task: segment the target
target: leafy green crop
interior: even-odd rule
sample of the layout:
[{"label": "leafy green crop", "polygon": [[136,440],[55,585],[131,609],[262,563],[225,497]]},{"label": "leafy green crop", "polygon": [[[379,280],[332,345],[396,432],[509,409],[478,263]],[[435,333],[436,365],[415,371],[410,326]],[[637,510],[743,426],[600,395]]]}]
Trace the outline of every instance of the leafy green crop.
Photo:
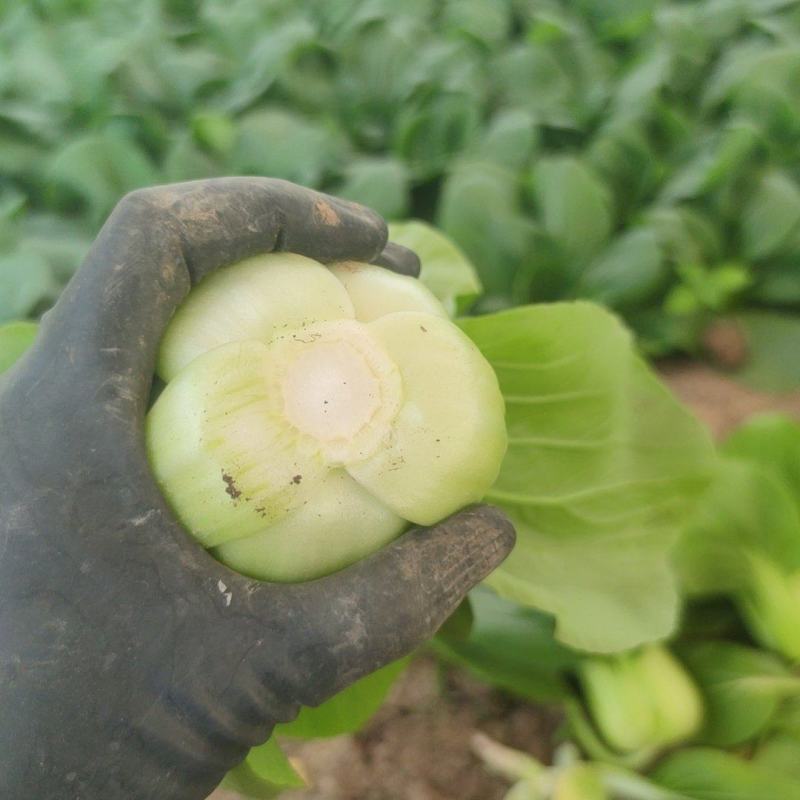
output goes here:
[{"label": "leafy green crop", "polygon": [[506,403],[509,448],[498,479],[486,497],[508,512],[518,531],[517,547],[507,561],[489,578],[489,584],[507,598],[554,614],[557,638],[571,646],[595,652],[616,652],[667,636],[676,628],[679,600],[678,589],[669,558],[670,549],[695,500],[713,473],[715,459],[708,435],[655,378],[634,351],[629,334],[611,314],[589,303],[526,306],[496,314],[461,319],[460,324],[496,370]]},{"label": "leafy green crop", "polygon": [[551,702],[560,701],[570,696],[565,674],[577,664],[578,656],[554,639],[552,621],[542,613],[504,599],[483,586],[470,593],[469,602],[473,616],[467,635],[455,638],[448,637],[446,629],[434,640],[433,647],[438,654],[450,661],[467,667],[484,681],[530,700]]},{"label": "leafy green crop", "polygon": [[677,752],[658,768],[653,777],[656,783],[691,800],[765,800],[769,798],[780,798],[784,800],[798,800],[800,796],[800,781],[776,771],[770,770],[731,754],[716,750],[697,748]]},{"label": "leafy green crop", "polygon": [[620,311],[652,354],[694,348],[708,319],[742,305],[766,305],[794,313],[800,306],[800,180],[795,155],[800,128],[800,17],[793,2],[718,0],[596,3],[559,0],[415,0],[399,6],[386,0],[347,0],[340,2],[234,0],[146,0],[133,6],[120,0],[42,0],[33,4],[12,0],[0,20],[0,45],[8,68],[0,68],[0,321],[38,313],[51,303],[111,207],[125,191],[147,184],[240,173],[274,175],[328,190],[372,206],[394,221],[410,217],[437,222],[475,264],[487,291],[481,308],[496,309],[519,303],[580,297],[601,301]]},{"label": "leafy green crop", "polygon": [[[800,433],[789,420],[765,420],[744,427],[715,459],[705,434],[652,377],[617,319],[590,304],[551,301],[594,300],[619,313],[649,354],[696,350],[710,321],[723,316],[743,342],[741,378],[775,391],[800,386],[796,355],[800,329],[800,168],[800,9],[792,0],[652,0],[599,3],[588,0],[344,0],[334,3],[246,0],[81,0],[11,0],[0,21],[0,322],[40,316],[75,269],[109,210],[124,192],[146,184],[232,174],[264,174],[299,181],[372,206],[392,221],[392,237],[421,253],[424,281],[451,314],[498,312],[460,322],[494,365],[506,398],[512,446],[490,498],[511,513],[520,533],[513,557],[471,599],[472,618],[458,636],[446,630],[433,647],[505,691],[567,705],[585,701],[573,680],[585,651],[618,652],[667,637],[703,692],[706,711],[697,744],[740,749],[678,751],[653,767],[647,780],[610,764],[526,765],[513,797],[617,796],[663,800],[800,798],[796,663],[800,657]],[[402,666],[391,666],[285,728],[284,735],[327,735],[355,729],[377,707]],[[250,795],[268,797],[301,781],[272,739],[227,780]],[[0,329],[0,372],[19,356],[35,335],[35,327],[15,323]]]},{"label": "leafy green crop", "polygon": [[766,647],[776,650],[795,662],[800,661],[800,508],[798,504],[798,473],[800,469],[800,425],[780,416],[754,420],[740,429],[724,447],[727,457],[708,493],[684,533],[676,550],[676,559],[686,592],[697,595],[724,594],[731,596],[739,605],[755,638]]}]

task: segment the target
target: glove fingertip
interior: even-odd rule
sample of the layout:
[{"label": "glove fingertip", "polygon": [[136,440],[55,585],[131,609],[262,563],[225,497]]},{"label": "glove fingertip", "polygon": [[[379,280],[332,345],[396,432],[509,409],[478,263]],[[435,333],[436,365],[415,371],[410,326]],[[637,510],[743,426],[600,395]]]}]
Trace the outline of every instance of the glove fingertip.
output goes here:
[{"label": "glove fingertip", "polygon": [[419,257],[411,250],[405,247],[392,242],[388,242],[381,253],[376,257],[372,263],[381,266],[401,275],[406,275],[412,277],[419,277],[421,269],[421,263]]}]

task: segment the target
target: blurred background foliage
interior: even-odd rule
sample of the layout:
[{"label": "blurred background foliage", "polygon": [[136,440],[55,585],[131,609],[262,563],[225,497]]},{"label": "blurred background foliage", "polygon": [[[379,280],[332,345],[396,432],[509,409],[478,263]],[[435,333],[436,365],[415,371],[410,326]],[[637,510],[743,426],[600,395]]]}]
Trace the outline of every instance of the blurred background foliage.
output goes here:
[{"label": "blurred background foliage", "polygon": [[[757,324],[755,342],[779,338],[791,352],[800,330],[793,316],[800,306],[800,8],[788,0],[707,0],[692,2],[563,0],[207,0],[10,0],[0,22],[0,320],[36,315],[49,305],[78,263],[104,218],[122,194],[142,185],[228,174],[261,174],[289,179],[368,204],[393,220],[415,217],[438,223],[476,263],[486,290],[477,311],[578,296],[598,300],[621,313],[651,355],[698,350],[709,320],[757,306],[759,311],[735,317],[737,335]],[[768,384],[775,371],[767,367],[749,371]]]}]

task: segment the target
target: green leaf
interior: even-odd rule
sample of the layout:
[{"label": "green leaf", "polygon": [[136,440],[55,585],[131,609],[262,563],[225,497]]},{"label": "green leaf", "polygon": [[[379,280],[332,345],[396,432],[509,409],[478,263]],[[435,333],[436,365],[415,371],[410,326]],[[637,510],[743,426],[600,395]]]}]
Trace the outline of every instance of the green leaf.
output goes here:
[{"label": "green leaf", "polygon": [[712,268],[692,263],[683,263],[676,266],[675,270],[681,281],[673,286],[664,301],[664,309],[669,313],[678,316],[686,316],[708,312],[720,313],[726,311],[750,284],[750,276],[745,266],[733,263],[724,263]]},{"label": "green leaf", "polygon": [[593,764],[594,769],[599,773],[604,786],[614,799],[627,800],[693,800],[689,797],[681,793],[672,792],[657,785],[647,778],[626,767],[609,763],[604,763],[602,760]]},{"label": "green leaf", "polygon": [[615,203],[622,219],[626,219],[656,189],[664,169],[659,155],[650,144],[643,125],[635,120],[612,120],[602,128],[593,139],[586,153],[587,162],[601,179],[613,190]]},{"label": "green leaf", "polygon": [[479,161],[487,161],[512,170],[520,170],[524,168],[533,154],[539,142],[539,134],[535,116],[527,110],[519,109],[500,110],[493,118],[486,132],[474,149],[474,158]]},{"label": "green leaf", "polygon": [[604,251],[587,266],[575,290],[575,294],[615,308],[634,307],[652,299],[667,280],[668,272],[656,234],[648,228],[633,228],[614,239]]},{"label": "green leaf", "polygon": [[643,213],[642,222],[654,231],[664,252],[669,260],[676,265],[704,264],[716,261],[719,257],[722,249],[721,234],[707,217],[693,209],[679,206],[657,206]]},{"label": "green leaf", "polygon": [[196,141],[210,152],[225,155],[231,151],[236,139],[236,130],[234,122],[228,115],[212,112],[199,112],[194,115],[191,120],[192,135]]},{"label": "green leaf", "polygon": [[277,735],[303,739],[331,737],[347,733],[352,733],[362,728],[381,706],[393,685],[409,664],[408,658],[404,658],[394,662],[361,679],[316,708],[303,707],[295,721],[277,726],[275,730]]},{"label": "green leaf", "polygon": [[615,89],[612,115],[618,119],[638,119],[651,113],[659,91],[667,83],[673,72],[673,60],[668,48],[664,42],[658,41],[655,46],[645,49],[640,59],[636,61],[622,78]]},{"label": "green leaf", "polygon": [[290,788],[305,788],[305,782],[282,751],[274,735],[264,745],[251,749],[245,761],[228,773],[222,783],[222,787],[238,792],[250,800],[270,800]]},{"label": "green leaf", "polygon": [[797,265],[800,261],[800,256],[795,243],[792,247],[792,252],[766,263],[759,265],[756,284],[750,293],[754,304],[771,307],[797,309],[800,305],[800,270]]},{"label": "green leaf", "polygon": [[635,39],[646,31],[652,23],[652,16],[654,8],[658,5],[657,0],[607,0],[600,6],[593,0],[578,0],[577,5],[603,38],[626,41]]},{"label": "green leaf", "polygon": [[464,34],[489,47],[501,47],[508,34],[511,23],[511,8],[509,3],[486,2],[488,0],[450,0],[444,5],[443,24],[450,32]]},{"label": "green leaf", "polygon": [[540,160],[534,169],[534,189],[536,201],[541,213],[544,228],[558,242],[571,263],[569,268],[574,272],[582,265],[596,256],[610,234],[613,225],[611,196],[607,189],[588,167],[576,159],[569,157],[548,157]]},{"label": "green leaf", "polygon": [[785,734],[779,734],[772,737],[759,747],[753,760],[755,764],[761,769],[772,774],[784,775],[800,782],[800,738]]},{"label": "green leaf", "polygon": [[543,614],[508,601],[485,588],[477,588],[470,595],[473,618],[471,631],[466,639],[455,640],[451,637],[437,636],[432,643],[433,648],[442,658],[467,668],[487,683],[533,701],[550,702],[563,699],[569,692],[564,676],[565,671],[576,664],[577,656],[553,638],[553,621]]},{"label": "green leaf", "polygon": [[56,294],[56,287],[52,271],[47,261],[41,254],[31,247],[24,244],[10,253],[0,257],[0,323],[25,317],[33,312],[39,304],[49,301]]},{"label": "green leaf", "polygon": [[402,218],[408,214],[410,185],[410,176],[407,169],[403,163],[393,158],[373,158],[354,161],[346,169],[343,182],[333,192],[340,197],[368,206],[388,220]]},{"label": "green leaf", "polygon": [[785,483],[771,470],[751,462],[731,459],[724,462],[713,485],[683,534],[674,554],[686,589],[690,593],[726,593],[735,599],[755,640],[795,661],[800,660],[800,524],[796,500]]},{"label": "green leaf", "polygon": [[571,107],[574,97],[574,84],[567,70],[545,46],[526,43],[518,43],[498,52],[489,67],[501,100],[506,105],[527,108],[540,120],[549,124],[571,127],[577,123]]},{"label": "green leaf", "polygon": [[459,163],[444,183],[437,214],[437,225],[460,246],[477,269],[487,294],[507,297],[510,293],[514,275],[527,254],[536,226],[522,214],[517,176],[512,172],[490,164],[465,162]]},{"label": "green leaf", "polygon": [[53,183],[66,188],[78,196],[87,206],[90,218],[97,223],[104,217],[124,194],[134,189],[158,183],[158,173],[147,155],[134,141],[110,133],[85,135],[75,139],[65,145],[53,155],[49,163],[48,174]]},{"label": "green leaf", "polygon": [[262,29],[250,48],[245,53],[239,69],[229,80],[218,101],[220,106],[226,111],[232,112],[241,111],[249,106],[269,89],[294,54],[303,45],[312,41],[315,35],[314,27],[309,20],[297,16],[278,26],[271,26],[266,31]]},{"label": "green leaf", "polygon": [[253,174],[280,178],[309,186],[319,186],[324,174],[338,165],[344,154],[345,146],[338,131],[282,108],[268,108],[252,112],[239,119],[238,137],[230,158],[231,167],[239,174]]},{"label": "green leaf", "polygon": [[795,500],[788,488],[760,465],[726,457],[721,460],[715,477],[682,534],[674,554],[685,590],[692,594],[707,594],[734,593],[746,586],[752,569],[749,555],[755,553],[789,571],[800,569],[800,518]]},{"label": "green leaf", "polygon": [[800,698],[793,698],[785,703],[781,708],[778,713],[772,727],[776,733],[785,734],[800,740]]},{"label": "green leaf", "polygon": [[164,157],[163,168],[165,179],[171,182],[202,179],[219,176],[224,172],[221,167],[210,154],[199,147],[192,136],[187,133],[174,139]]},{"label": "green leaf", "polygon": [[663,357],[675,352],[693,352],[697,334],[693,320],[668,314],[663,308],[652,307],[640,309],[625,309],[626,321],[636,334],[638,345],[643,354],[651,358]]},{"label": "green leaf", "polygon": [[766,647],[780,653],[796,664],[800,662],[800,572],[791,572],[783,566],[754,553],[749,557],[750,569],[749,579],[737,593],[742,613],[754,639]]},{"label": "green leaf", "polygon": [[730,642],[711,641],[684,645],[680,650],[681,657],[702,690],[706,701],[706,717],[704,726],[698,737],[701,743],[722,748],[729,748],[755,738],[765,730],[784,697],[800,694],[800,682],[780,660],[771,654]]},{"label": "green leaf", "polygon": [[[703,705],[699,690],[681,663],[663,645],[651,644],[641,649],[612,656],[594,656],[583,659],[577,671],[585,703],[596,729],[617,753],[645,756],[692,738],[702,723]],[[580,739],[581,728],[577,725],[575,730]]]},{"label": "green leaf", "polygon": [[567,767],[559,773],[556,782],[553,800],[609,800],[610,796],[605,789],[599,771],[589,764],[576,763]]},{"label": "green leaf", "polygon": [[465,641],[469,638],[474,626],[474,615],[471,601],[468,594],[455,610],[440,628],[436,635],[443,641],[460,643]]},{"label": "green leaf", "polygon": [[800,224],[800,187],[789,176],[777,171],[769,171],[763,175],[755,191],[743,208],[741,230],[743,253],[746,258],[759,259],[772,255],[779,251]]},{"label": "green leaf", "polygon": [[798,510],[798,519],[800,519],[800,424],[787,416],[777,413],[767,413],[753,417],[737,428],[724,442],[723,452],[732,457],[758,464],[787,486]]},{"label": "green leaf", "polygon": [[38,325],[32,322],[18,321],[0,325],[0,374],[6,371],[17,361],[32,344],[38,331]]},{"label": "green leaf", "polygon": [[526,252],[522,256],[513,276],[511,295],[514,305],[521,305],[531,301],[542,302],[556,300],[578,293],[573,287],[574,274],[568,267],[566,256],[557,242],[539,226],[531,226]]},{"label": "green leaf", "polygon": [[694,800],[765,800],[773,798],[783,800],[798,800],[800,796],[800,781],[765,769],[722,751],[698,748],[682,750],[669,757],[657,767],[652,777],[655,782]]},{"label": "green leaf", "polygon": [[71,220],[52,214],[30,213],[21,220],[17,228],[27,247],[41,256],[48,264],[52,273],[57,281],[64,282],[73,274],[82,262],[92,243],[92,238],[89,231],[85,229],[75,220]]},{"label": "green leaf", "polygon": [[555,615],[557,639],[574,647],[597,652],[615,652],[670,635],[677,623],[678,593],[668,553],[699,492],[705,487],[716,463],[707,432],[661,385],[634,352],[629,334],[611,314],[588,303],[529,306],[482,317],[462,319],[460,324],[495,368],[506,401],[509,448],[498,479],[486,499],[503,507],[516,525],[518,537],[515,551],[487,581],[501,596]]},{"label": "green leaf", "polygon": [[475,268],[455,243],[431,225],[418,220],[389,224],[389,239],[412,250],[419,256],[421,263],[420,279],[443,304],[451,316],[465,311],[481,293],[482,287]]},{"label": "green leaf", "polygon": [[733,319],[743,333],[747,343],[748,357],[742,368],[736,372],[736,378],[759,390],[773,392],[791,391],[800,387],[800,364],[796,357],[800,343],[800,317],[786,313],[763,310],[754,310],[738,313]]},{"label": "green leaf", "polygon": [[701,195],[714,189],[725,181],[731,180],[741,173],[748,164],[761,141],[761,131],[752,123],[744,120],[735,122],[719,131],[709,144],[698,152],[696,156],[677,172],[667,183],[661,193],[661,200],[666,203],[681,201]]},{"label": "green leaf", "polygon": [[472,95],[460,92],[441,92],[426,96],[415,103],[404,106],[396,118],[393,152],[405,161],[418,179],[425,179],[441,172],[452,159],[467,148],[477,135],[480,118]]}]

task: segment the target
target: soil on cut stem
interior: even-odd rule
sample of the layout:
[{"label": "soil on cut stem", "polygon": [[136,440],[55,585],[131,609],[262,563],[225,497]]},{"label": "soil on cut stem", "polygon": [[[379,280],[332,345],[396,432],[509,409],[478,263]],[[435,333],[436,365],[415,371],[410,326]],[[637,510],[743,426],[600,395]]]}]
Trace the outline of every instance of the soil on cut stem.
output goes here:
[{"label": "soil on cut stem", "polygon": [[225,492],[234,500],[238,499],[242,494],[236,485],[234,478],[223,470],[222,473],[222,479],[226,486]]},{"label": "soil on cut stem", "polygon": [[[280,800],[500,800],[509,789],[508,782],[490,774],[470,750],[470,740],[475,731],[483,731],[496,740],[528,752],[546,762],[551,757],[561,719],[557,709],[520,702],[477,681],[464,671],[439,667],[431,657],[416,660],[394,688],[387,703],[364,730],[355,735],[303,743],[287,742],[287,753],[301,761],[313,787],[306,790],[285,793]],[[660,373],[675,394],[707,424],[716,438],[721,438],[750,416],[769,411],[780,411],[800,420],[800,392],[778,396],[754,391],[703,365],[678,361],[660,364]],[[236,794],[216,792],[212,800],[240,800]]]}]

